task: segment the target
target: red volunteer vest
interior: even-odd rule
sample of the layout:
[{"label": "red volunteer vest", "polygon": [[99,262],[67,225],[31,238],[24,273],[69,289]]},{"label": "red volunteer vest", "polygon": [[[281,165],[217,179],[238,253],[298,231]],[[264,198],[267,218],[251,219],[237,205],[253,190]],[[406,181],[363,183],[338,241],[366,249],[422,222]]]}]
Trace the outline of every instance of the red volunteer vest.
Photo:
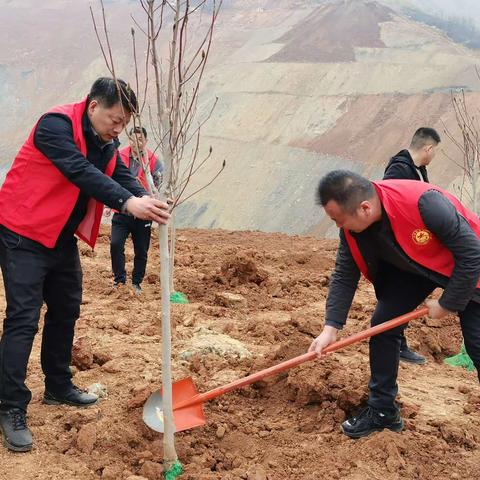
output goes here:
[{"label": "red volunteer vest", "polygon": [[[123,149],[119,151],[121,158],[126,166],[130,169],[130,158],[131,148],[132,147],[128,146]],[[150,172],[153,173],[157,159],[153,152],[147,149],[148,159]],[[148,187],[144,172],[142,167],[140,166],[137,176],[138,181],[142,184],[146,191],[148,191]]]},{"label": "red volunteer vest", "polygon": [[[38,121],[18,153],[8,173],[0,191],[0,224],[21,235],[36,241],[49,248],[53,248],[60,234],[72,212],[78,198],[80,190],[63,175],[46,156],[44,156],[34,145],[34,135]],[[86,213],[75,234],[93,248],[97,238],[104,205],[90,197]],[[72,123],[74,143],[85,157],[87,152],[82,126],[82,117],[86,107],[87,98],[79,103],[56,106],[46,113],[60,113],[69,117]],[[115,167],[116,151],[107,165],[105,174],[111,178]]]},{"label": "red volunteer vest", "polygon": [[[475,214],[461,204],[457,198],[440,188],[427,183],[411,180],[387,180],[378,182],[372,182],[388,217],[396,240],[407,256],[417,263],[429,269],[447,277],[451,276],[455,263],[452,253],[442,244],[434,234],[427,229],[421,217],[418,206],[419,199],[424,192],[433,189],[438,191],[447,197],[461,215],[469,224],[476,235],[480,238],[480,220]],[[354,260],[364,276],[370,280],[366,264],[355,239],[348,230],[343,230]],[[476,286],[480,289],[480,279]]]}]

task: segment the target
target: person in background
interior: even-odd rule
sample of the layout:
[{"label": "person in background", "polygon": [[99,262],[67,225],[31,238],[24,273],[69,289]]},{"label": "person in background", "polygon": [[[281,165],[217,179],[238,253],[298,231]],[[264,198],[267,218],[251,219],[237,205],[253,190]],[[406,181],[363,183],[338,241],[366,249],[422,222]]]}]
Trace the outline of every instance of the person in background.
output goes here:
[{"label": "person in background", "polygon": [[[125,256],[125,245],[127,238],[131,234],[134,250],[134,263],[132,275],[132,285],[136,293],[141,293],[141,286],[145,273],[150,242],[152,222],[143,220],[120,212],[115,212],[112,218],[110,251],[111,255],[112,269],[114,276],[114,282],[116,286],[126,283]],[[156,187],[160,185],[163,166],[154,153],[146,148],[147,142],[147,133],[145,128],[136,127],[131,129],[129,139],[129,145],[119,152],[123,162],[144,189],[148,190],[144,171],[141,162],[144,157],[148,163],[148,167]]]},{"label": "person in background", "polygon": [[[420,127],[414,134],[408,149],[402,150],[391,158],[385,170],[383,180],[394,179],[417,180],[425,182],[429,182],[427,171],[427,167],[435,157],[436,151],[441,140],[440,136],[434,129],[426,127]],[[400,360],[402,361],[421,365],[426,363],[426,358],[409,348],[405,332],[403,332],[400,350]]]}]

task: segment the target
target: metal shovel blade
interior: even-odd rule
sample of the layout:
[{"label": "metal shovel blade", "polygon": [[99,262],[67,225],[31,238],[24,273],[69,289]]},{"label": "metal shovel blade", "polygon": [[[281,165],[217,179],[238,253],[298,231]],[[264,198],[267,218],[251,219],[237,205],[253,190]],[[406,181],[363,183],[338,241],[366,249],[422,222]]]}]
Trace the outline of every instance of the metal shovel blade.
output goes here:
[{"label": "metal shovel blade", "polygon": [[[188,404],[188,401],[199,394],[191,378],[187,378],[172,384],[173,410],[175,432],[178,432],[204,425],[206,422],[203,410],[203,403],[198,403],[182,407],[181,404]],[[150,396],[144,405],[143,412],[143,420],[148,427],[160,433],[164,433],[164,420],[162,390],[158,390]],[[176,407],[177,405],[181,408]]]}]

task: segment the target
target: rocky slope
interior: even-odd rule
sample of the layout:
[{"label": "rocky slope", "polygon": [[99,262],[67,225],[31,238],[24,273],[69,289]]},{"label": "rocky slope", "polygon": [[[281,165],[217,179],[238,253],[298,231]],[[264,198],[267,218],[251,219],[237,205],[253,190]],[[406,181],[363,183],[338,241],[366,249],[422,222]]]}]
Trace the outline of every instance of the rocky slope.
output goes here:
[{"label": "rocky slope", "polygon": [[[215,183],[182,205],[178,218],[180,225],[333,235],[331,225],[314,204],[314,190],[319,178],[331,168],[350,168],[378,180],[388,158],[407,145],[415,129],[423,125],[433,126],[443,133],[444,125],[456,132],[450,100],[450,90],[465,88],[472,109],[480,106],[478,92],[480,82],[474,70],[480,59],[477,51],[456,43],[439,30],[397,13],[405,2],[376,2],[369,0],[307,1],[232,1],[226,2],[219,19],[210,65],[203,86],[199,115],[206,113],[217,95],[219,100],[212,117],[203,130],[202,152],[213,146],[213,158],[192,183],[192,191],[208,182],[223,160],[227,160],[227,168]],[[5,170],[38,115],[51,105],[83,96],[94,78],[105,71],[86,6],[81,2],[58,0],[43,3],[41,8],[32,0],[19,3],[1,0],[5,28],[0,33],[3,48],[0,54],[1,106],[6,115],[1,125],[0,156]],[[106,3],[114,53],[120,75],[129,79],[132,71],[129,34],[130,12],[140,19],[137,1]],[[454,146],[444,136],[443,151],[431,167],[431,180],[448,189],[460,181],[460,171],[450,159],[461,160]]]}]

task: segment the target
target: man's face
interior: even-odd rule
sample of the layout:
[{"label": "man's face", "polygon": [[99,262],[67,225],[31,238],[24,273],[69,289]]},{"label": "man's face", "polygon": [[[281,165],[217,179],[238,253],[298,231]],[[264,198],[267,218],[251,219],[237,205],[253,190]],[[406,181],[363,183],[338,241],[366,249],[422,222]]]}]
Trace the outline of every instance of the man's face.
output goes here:
[{"label": "man's face", "polygon": [[132,152],[136,153],[137,151],[137,147],[141,153],[146,145],[147,141],[147,140],[143,134],[144,133],[132,133],[129,138],[129,141]]},{"label": "man's face", "polygon": [[368,201],[363,201],[359,206],[354,213],[348,213],[344,211],[342,207],[337,204],[334,200],[330,200],[324,207],[326,214],[336,223],[337,227],[346,229],[359,234],[373,223],[371,203]]},{"label": "man's face", "polygon": [[130,120],[131,114],[125,110],[120,102],[109,108],[107,108],[93,99],[88,106],[88,114],[93,128],[103,142],[108,142],[118,137]]},{"label": "man's face", "polygon": [[429,144],[424,147],[424,153],[422,161],[423,165],[427,166],[432,161],[436,154],[439,145],[437,144]]}]

